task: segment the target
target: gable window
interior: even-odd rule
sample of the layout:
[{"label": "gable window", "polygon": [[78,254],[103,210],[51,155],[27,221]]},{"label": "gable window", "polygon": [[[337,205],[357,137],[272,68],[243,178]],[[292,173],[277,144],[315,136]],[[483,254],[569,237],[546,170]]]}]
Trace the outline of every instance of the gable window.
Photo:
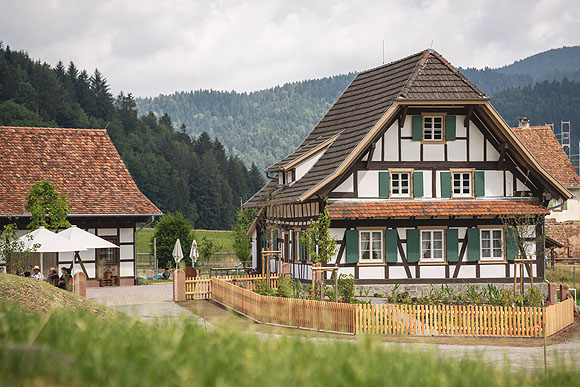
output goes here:
[{"label": "gable window", "polygon": [[421,230],[421,262],[444,262],[445,260],[443,252],[444,250],[444,231],[441,229],[435,229],[433,230]]},{"label": "gable window", "polygon": [[473,197],[473,170],[451,170],[452,180],[452,197]]},{"label": "gable window", "polygon": [[504,261],[503,242],[503,229],[498,228],[496,229],[482,229],[480,232],[481,260],[497,260]]},{"label": "gable window", "polygon": [[444,140],[444,135],[443,116],[423,116],[423,141],[429,141],[440,142]]},{"label": "gable window", "polygon": [[390,170],[390,197],[403,197],[408,198],[412,196],[411,183],[411,177],[412,171]]},{"label": "gable window", "polygon": [[382,231],[378,230],[376,231],[360,231],[360,250],[359,262],[363,263],[366,262],[382,262],[382,256],[383,258],[382,249]]}]

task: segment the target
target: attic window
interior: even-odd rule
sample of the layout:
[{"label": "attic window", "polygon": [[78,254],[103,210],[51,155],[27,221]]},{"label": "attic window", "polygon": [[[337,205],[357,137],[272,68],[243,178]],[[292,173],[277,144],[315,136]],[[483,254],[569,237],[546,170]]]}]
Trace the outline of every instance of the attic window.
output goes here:
[{"label": "attic window", "polygon": [[441,142],[444,138],[444,133],[443,116],[423,116],[423,140],[426,141]]}]

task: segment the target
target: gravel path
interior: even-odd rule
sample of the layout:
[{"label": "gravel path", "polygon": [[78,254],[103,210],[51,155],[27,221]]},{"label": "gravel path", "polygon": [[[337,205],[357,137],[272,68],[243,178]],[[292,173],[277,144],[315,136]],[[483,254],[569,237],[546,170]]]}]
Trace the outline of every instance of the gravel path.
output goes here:
[{"label": "gravel path", "polygon": [[87,288],[87,297],[105,305],[121,311],[131,316],[144,321],[155,321],[181,317],[185,314],[189,318],[199,318],[186,309],[173,302],[172,297],[172,283],[155,283],[155,284],[135,286],[93,288]]}]

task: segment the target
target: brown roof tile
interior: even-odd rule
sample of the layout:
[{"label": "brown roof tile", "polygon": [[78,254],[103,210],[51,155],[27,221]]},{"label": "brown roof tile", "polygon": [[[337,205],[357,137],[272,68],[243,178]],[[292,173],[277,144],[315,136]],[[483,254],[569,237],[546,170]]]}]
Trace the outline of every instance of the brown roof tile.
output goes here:
[{"label": "brown roof tile", "polygon": [[71,215],[78,214],[158,214],[162,212],[142,194],[137,187],[105,130],[99,129],[75,129],[20,127],[0,127],[0,215],[25,215],[25,198],[33,184],[42,180],[48,180],[60,187],[60,192],[69,196],[69,206]]},{"label": "brown roof tile", "polygon": [[527,128],[511,128],[515,133],[542,166],[542,167],[562,184],[567,187],[580,187],[580,178],[574,168],[549,126],[532,126]]},{"label": "brown roof tile", "polygon": [[328,207],[331,219],[364,219],[401,217],[464,216],[492,216],[526,214],[546,214],[550,212],[538,202],[532,202],[517,200],[455,200],[433,201],[404,201],[393,200],[377,202],[343,201],[330,203]]}]

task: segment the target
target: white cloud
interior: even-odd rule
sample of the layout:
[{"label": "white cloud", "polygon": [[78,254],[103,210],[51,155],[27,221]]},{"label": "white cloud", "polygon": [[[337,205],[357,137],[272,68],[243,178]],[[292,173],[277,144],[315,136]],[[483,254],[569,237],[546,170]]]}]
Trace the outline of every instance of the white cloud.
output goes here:
[{"label": "white cloud", "polygon": [[96,66],[107,76],[115,92],[122,90],[142,96],[201,88],[255,90],[286,82],[325,76],[374,67],[382,63],[382,40],[385,40],[386,62],[397,59],[433,45],[456,66],[497,67],[547,49],[580,43],[580,9],[574,1],[558,0],[526,1],[485,0],[474,2],[442,0],[392,1],[332,0],[204,1],[173,0],[164,2],[136,0],[82,1],[77,0],[23,1],[0,0],[3,13],[0,39],[13,48],[26,50],[33,56],[54,64],[61,58],[65,63],[72,59],[78,67],[92,71]]}]

